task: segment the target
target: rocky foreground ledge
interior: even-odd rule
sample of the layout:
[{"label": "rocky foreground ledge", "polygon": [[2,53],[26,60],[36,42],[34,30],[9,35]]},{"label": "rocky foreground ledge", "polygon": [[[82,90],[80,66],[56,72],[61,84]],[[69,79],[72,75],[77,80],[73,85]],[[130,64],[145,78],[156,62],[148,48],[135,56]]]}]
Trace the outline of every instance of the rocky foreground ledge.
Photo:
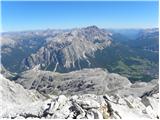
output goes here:
[{"label": "rocky foreground ledge", "polygon": [[24,105],[18,105],[11,109],[5,113],[1,114],[1,118],[35,118],[60,119],[119,119],[124,118],[122,119],[137,118],[159,118],[158,113],[158,95],[156,94],[151,97],[137,98],[130,96],[123,98],[121,98],[117,96],[110,96],[106,95],[102,96],[98,96],[91,94],[86,94],[79,96],[75,95],[70,97],[67,97],[63,95],[57,96],[53,96],[49,99],[44,101],[39,101]]},{"label": "rocky foreground ledge", "polygon": [[0,118],[30,118],[63,119],[116,119],[145,118],[149,118],[158,119],[159,117],[158,111],[159,97],[159,87],[155,86],[152,90],[147,92],[141,97],[137,97],[130,95],[121,97],[117,94],[111,95],[110,96],[106,94],[104,95],[86,94],[69,96],[61,95],[57,96],[51,95],[43,95],[36,91],[24,89],[21,85],[7,79],[0,75],[1,82],[0,91],[1,96],[0,97]]}]

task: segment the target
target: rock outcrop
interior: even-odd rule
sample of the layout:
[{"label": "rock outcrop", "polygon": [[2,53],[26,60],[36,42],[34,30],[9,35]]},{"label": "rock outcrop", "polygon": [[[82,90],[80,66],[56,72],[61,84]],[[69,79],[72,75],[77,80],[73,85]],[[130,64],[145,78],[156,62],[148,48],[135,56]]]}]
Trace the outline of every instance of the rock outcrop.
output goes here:
[{"label": "rock outcrop", "polygon": [[110,73],[107,71],[100,68],[92,69],[85,69],[77,71],[66,73],[59,73],[48,71],[39,70],[37,66],[36,68],[33,69],[22,73],[16,81],[18,83],[28,89],[35,89],[45,94],[59,94],[57,95],[63,94],[67,94],[71,95],[76,94],[84,94],[89,93],[98,94],[102,94],[106,92],[108,92],[120,90],[126,88],[128,88],[131,84],[129,80],[125,77],[123,77],[117,74],[111,73]]},{"label": "rock outcrop", "polygon": [[15,106],[20,106],[22,107],[23,105],[27,105],[33,102],[41,99],[41,100],[45,99],[45,97],[41,95],[38,91],[34,90],[31,91],[31,90],[24,89],[21,85],[16,83],[13,81],[11,81],[5,78],[0,74],[0,113],[1,115],[10,111],[7,110],[12,109],[13,111],[11,112],[15,112],[14,111]]},{"label": "rock outcrop", "polygon": [[28,90],[24,89],[21,85],[17,84],[6,79],[2,76],[0,76],[1,82],[0,95],[1,93],[0,102],[0,118],[9,118],[13,119],[24,118],[29,118],[58,119],[113,119],[125,119],[136,118],[134,119],[143,118],[159,118],[158,109],[159,95],[159,91],[156,86],[152,91],[152,94],[146,94],[141,97],[137,97],[130,95],[124,97],[117,94],[113,95],[106,95],[108,94],[100,95],[91,94],[75,95],[68,96],[62,95],[57,96],[48,94],[44,96],[36,91]]},{"label": "rock outcrop", "polygon": [[[22,118],[33,118],[62,119],[119,119],[123,118],[124,119],[128,119],[132,117],[137,118],[159,118],[158,113],[158,103],[159,97],[154,97],[154,93],[152,94],[153,96],[148,96],[147,98],[143,97],[144,98],[130,96],[124,97],[116,96],[100,95],[89,94],[77,95],[69,96],[67,97],[63,95],[56,96],[52,95],[48,95],[47,99],[41,95],[39,95],[39,97],[34,93],[30,91],[25,89],[21,86],[14,83],[2,77],[1,78],[1,82],[3,82],[3,85],[0,92],[2,95],[1,100],[1,111],[0,118],[17,118],[15,119]],[[4,88],[3,90],[4,86],[5,84],[5,90]],[[150,104],[145,104],[148,102]],[[37,99],[37,98],[41,98],[41,99]]]},{"label": "rock outcrop", "polygon": [[114,73],[110,73],[106,70],[100,69],[102,68],[89,69],[85,69],[77,71],[66,73],[60,73],[48,71],[39,70],[38,66],[33,69],[24,72],[20,75],[16,81],[18,83],[28,89],[35,89],[42,93],[47,94],[55,94],[59,95],[62,94],[66,95],[85,94],[95,94],[99,95],[104,94],[106,93],[111,95],[116,93],[122,96],[129,95],[137,96],[139,97],[143,95],[146,92],[150,90],[157,85],[158,85],[158,81],[156,80],[151,80],[153,81],[147,83],[145,82],[137,82],[133,84],[125,77],[119,75]]},{"label": "rock outcrop", "polygon": [[5,78],[10,79],[14,78],[16,75],[16,73],[11,73],[10,71],[6,70],[6,69],[1,63],[0,66],[0,74],[2,74]]}]

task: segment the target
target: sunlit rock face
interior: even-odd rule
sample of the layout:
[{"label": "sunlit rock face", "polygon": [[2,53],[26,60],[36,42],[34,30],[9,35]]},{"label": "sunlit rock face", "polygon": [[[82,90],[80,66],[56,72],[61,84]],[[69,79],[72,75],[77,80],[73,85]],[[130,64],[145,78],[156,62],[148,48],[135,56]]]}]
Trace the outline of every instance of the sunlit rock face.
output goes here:
[{"label": "sunlit rock face", "polygon": [[64,72],[67,71],[76,70],[88,67],[90,67],[92,63],[89,61],[88,57],[94,57],[94,55],[95,51],[100,50],[105,48],[111,44],[111,33],[106,32],[102,30],[95,26],[91,26],[89,27],[78,29],[73,29],[73,30],[57,34],[53,37],[49,38],[45,46],[41,47],[36,53],[23,60],[22,65],[22,69],[29,69],[39,64],[41,64],[42,69],[48,69],[48,70]]},{"label": "sunlit rock face", "polygon": [[141,97],[133,97],[132,95],[126,96],[120,96],[119,94],[109,95],[106,94],[102,95],[89,94],[77,95],[68,96],[62,95],[57,96],[49,94],[44,96],[38,92],[24,89],[22,86],[10,81],[6,79],[2,76],[0,76],[1,81],[2,85],[0,91],[1,96],[0,113],[0,118],[34,118],[61,119],[128,119],[132,117],[139,119],[146,118],[159,118],[158,111],[158,104],[159,98],[158,93],[158,87],[153,88],[153,90],[149,91]]}]

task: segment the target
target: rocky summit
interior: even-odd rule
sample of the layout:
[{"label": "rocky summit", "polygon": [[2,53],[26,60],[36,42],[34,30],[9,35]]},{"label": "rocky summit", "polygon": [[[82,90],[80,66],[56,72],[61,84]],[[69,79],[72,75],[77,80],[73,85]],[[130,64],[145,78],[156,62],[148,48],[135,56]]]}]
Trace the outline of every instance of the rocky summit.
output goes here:
[{"label": "rocky summit", "polygon": [[0,118],[9,118],[13,119],[28,118],[33,118],[62,119],[129,119],[132,117],[136,119],[139,118],[143,119],[148,118],[158,119],[159,117],[158,111],[159,93],[152,91],[158,91],[159,88],[157,87],[150,91],[148,95],[147,93],[140,97],[134,97],[131,95],[123,97],[117,94],[115,95],[106,95],[108,94],[100,95],[91,94],[75,95],[68,96],[62,95],[57,96],[48,94],[44,96],[38,92],[31,90],[25,90],[22,86],[10,81],[2,76],[0,76],[2,85],[0,90],[1,96],[1,105]]}]

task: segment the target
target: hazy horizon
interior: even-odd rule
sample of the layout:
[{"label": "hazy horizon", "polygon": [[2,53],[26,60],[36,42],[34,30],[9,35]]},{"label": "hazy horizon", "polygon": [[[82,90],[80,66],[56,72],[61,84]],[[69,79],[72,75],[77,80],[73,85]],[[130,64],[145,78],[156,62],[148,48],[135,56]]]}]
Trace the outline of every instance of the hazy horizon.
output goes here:
[{"label": "hazy horizon", "polygon": [[[24,32],[35,31],[39,31],[52,30],[68,30],[75,29],[79,29],[87,27],[93,26],[95,25],[91,25],[87,26],[79,27],[67,28],[63,28],[65,29],[59,28],[60,29],[56,28],[49,28],[35,29],[27,29],[21,30],[7,31],[2,31],[1,33],[17,32]],[[159,27],[155,27],[145,28],[102,28],[98,26],[97,27],[101,29],[112,30],[138,30],[143,29],[141,30],[146,29],[159,29]]]}]

